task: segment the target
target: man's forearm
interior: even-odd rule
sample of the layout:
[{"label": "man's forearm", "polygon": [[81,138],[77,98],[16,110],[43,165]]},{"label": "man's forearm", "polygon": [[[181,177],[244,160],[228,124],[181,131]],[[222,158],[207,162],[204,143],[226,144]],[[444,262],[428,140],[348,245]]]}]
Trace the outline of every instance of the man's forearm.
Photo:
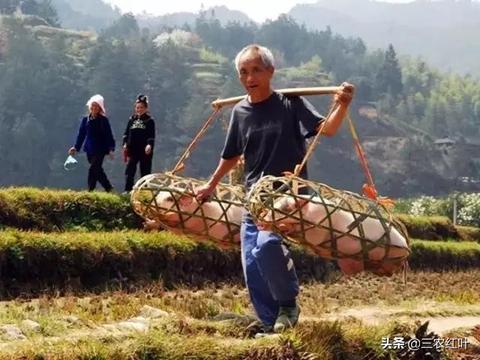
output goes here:
[{"label": "man's forearm", "polygon": [[342,121],[346,115],[348,111],[348,106],[342,105],[338,106],[337,106],[335,110],[331,113],[328,119],[327,119],[322,131],[322,134],[326,136],[334,136],[338,130],[341,125]]},{"label": "man's forearm", "polygon": [[229,159],[225,159],[221,158],[216,170],[212,176],[209,181],[209,184],[216,186],[220,181],[237,163],[240,158],[240,156],[237,157]]}]

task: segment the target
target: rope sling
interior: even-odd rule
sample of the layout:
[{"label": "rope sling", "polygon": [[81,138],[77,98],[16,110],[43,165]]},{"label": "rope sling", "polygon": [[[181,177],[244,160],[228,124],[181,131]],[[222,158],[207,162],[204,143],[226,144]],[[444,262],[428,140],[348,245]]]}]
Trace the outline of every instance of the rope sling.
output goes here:
[{"label": "rope sling", "polygon": [[[246,97],[240,96],[212,101],[213,112],[187,147],[171,171],[161,174],[153,174],[140,179],[134,187],[131,198],[132,205],[135,211],[147,221],[155,221],[163,228],[188,235],[198,240],[209,240],[223,247],[238,246],[241,217],[240,209],[245,206],[252,214],[256,222],[282,234],[287,240],[301,245],[311,250],[318,255],[330,259],[355,259],[363,262],[366,269],[379,269],[384,263],[403,264],[410,252],[408,235],[403,225],[394,218],[390,210],[392,203],[390,199],[378,197],[371,173],[352,120],[347,113],[347,119],[357,153],[368,181],[363,187],[364,196],[330,187],[324,184],[299,178],[299,174],[313,153],[320,140],[325,122],[322,123],[315,137],[311,142],[301,163],[295,168],[293,173],[287,173],[282,177],[265,176],[254,185],[247,197],[242,186],[220,183],[209,202],[217,210],[214,216],[209,215],[202,204],[197,203],[194,197],[193,188],[205,185],[204,181],[176,175],[185,169],[185,163],[194,148],[223,108],[236,103]],[[318,87],[276,90],[288,96],[335,94],[342,87]],[[366,219],[378,221],[382,231],[376,238],[367,238],[364,223]],[[323,209],[324,216],[317,219],[305,218],[303,210],[308,204]],[[278,200],[289,198],[299,205],[297,209],[290,212],[275,207]],[[345,215],[351,221],[346,228],[335,228],[335,218],[339,214]],[[182,206],[183,197],[191,197],[194,204],[187,212]],[[321,234],[326,235],[324,241],[308,238],[313,230],[319,230]],[[360,245],[355,249],[343,247],[346,238]],[[295,228],[288,231],[282,225],[285,221],[296,224]],[[228,230],[226,234],[219,234],[214,230],[216,226],[222,226]],[[402,244],[392,238],[392,234],[398,234],[406,241]],[[191,224],[196,221],[198,230],[192,230]],[[336,109],[333,105],[327,117]],[[169,203],[164,202],[166,198],[171,199]]]}]

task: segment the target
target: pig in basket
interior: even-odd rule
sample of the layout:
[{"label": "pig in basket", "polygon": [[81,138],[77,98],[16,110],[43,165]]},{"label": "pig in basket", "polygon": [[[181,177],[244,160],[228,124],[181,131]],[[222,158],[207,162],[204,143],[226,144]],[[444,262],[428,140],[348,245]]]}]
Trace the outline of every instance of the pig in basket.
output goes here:
[{"label": "pig in basket", "polygon": [[144,219],[146,228],[152,229],[157,228],[164,228],[176,233],[184,234],[198,241],[209,241],[222,248],[240,247],[240,228],[245,196],[243,187],[236,185],[219,184],[210,201],[201,203],[196,200],[194,193],[194,188],[204,185],[203,181],[192,178],[181,177],[168,172],[148,175],[138,180],[133,189],[131,196],[131,203],[134,211]]},{"label": "pig in basket", "polygon": [[386,208],[377,202],[354,193],[334,189],[324,184],[306,180],[295,176],[276,177],[272,176],[265,176],[254,185],[247,196],[247,207],[260,227],[281,233],[285,238],[311,250],[316,254],[324,258],[337,260],[340,268],[346,274],[353,274],[366,270],[376,274],[389,276],[406,265],[407,258],[410,253],[408,235],[404,226],[394,218]]}]

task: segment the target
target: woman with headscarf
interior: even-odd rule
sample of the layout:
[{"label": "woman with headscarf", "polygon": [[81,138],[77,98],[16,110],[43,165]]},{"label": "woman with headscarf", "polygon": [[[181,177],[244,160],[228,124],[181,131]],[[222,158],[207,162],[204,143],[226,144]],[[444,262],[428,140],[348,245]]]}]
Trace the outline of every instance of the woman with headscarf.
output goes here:
[{"label": "woman with headscarf", "polygon": [[125,192],[129,192],[133,189],[135,175],[138,162],[140,165],[140,173],[142,177],[151,173],[152,164],[153,150],[155,139],[155,124],[154,120],[149,113],[148,97],[144,95],[139,95],[135,102],[135,114],[130,117],[123,138],[123,142],[124,156],[127,163],[125,174],[126,175]]},{"label": "woman with headscarf", "polygon": [[103,166],[103,162],[106,155],[108,155],[113,159],[115,147],[115,142],[109,121],[106,114],[103,96],[97,94],[91,97],[86,104],[89,110],[89,114],[82,119],[78,132],[75,144],[68,152],[72,156],[81,150],[82,146],[87,155],[87,159],[90,164],[88,175],[88,191],[94,191],[97,181],[103,186],[106,192],[110,192],[113,188],[104,171]]}]

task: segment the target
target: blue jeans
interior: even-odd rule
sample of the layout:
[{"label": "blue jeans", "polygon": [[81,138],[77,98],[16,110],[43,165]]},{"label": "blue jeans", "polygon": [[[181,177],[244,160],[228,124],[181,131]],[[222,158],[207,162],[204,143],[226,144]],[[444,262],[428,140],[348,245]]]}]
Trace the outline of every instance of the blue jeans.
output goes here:
[{"label": "blue jeans", "polygon": [[279,307],[284,304],[290,304],[295,301],[299,291],[299,287],[298,280],[293,262],[290,256],[290,252],[284,244],[281,236],[275,233],[268,231],[260,231],[253,221],[252,217],[249,213],[245,213],[242,218],[241,233],[241,242],[242,264],[246,283],[252,303],[259,318],[265,325],[269,326],[274,324],[278,315]]}]

